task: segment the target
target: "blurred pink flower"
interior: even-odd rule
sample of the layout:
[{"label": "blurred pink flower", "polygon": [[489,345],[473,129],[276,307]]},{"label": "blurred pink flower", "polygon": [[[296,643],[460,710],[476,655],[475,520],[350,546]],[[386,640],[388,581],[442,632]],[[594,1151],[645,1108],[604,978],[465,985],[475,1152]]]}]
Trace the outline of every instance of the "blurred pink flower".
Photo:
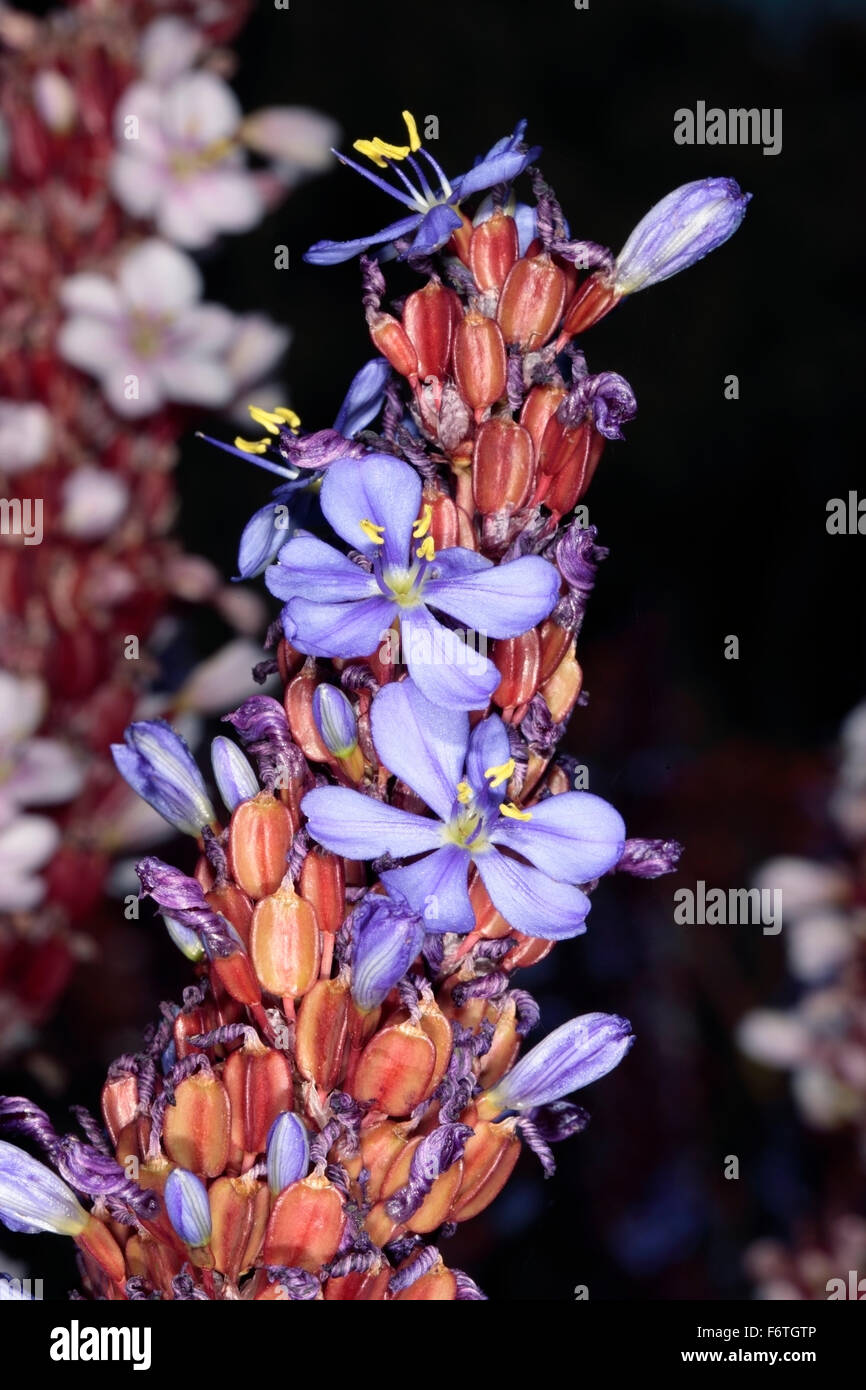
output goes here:
[{"label": "blurred pink flower", "polygon": [[196,264],[182,252],[159,239],[148,239],[131,250],[120,263],[115,278],[86,271],[65,280],[60,297],[69,315],[58,333],[58,349],[66,361],[98,378],[108,402],[119,415],[135,419],[152,413],[167,401],[218,407],[229,401],[234,385],[224,358],[237,327],[235,317],[222,306],[200,302],[202,279]]}]

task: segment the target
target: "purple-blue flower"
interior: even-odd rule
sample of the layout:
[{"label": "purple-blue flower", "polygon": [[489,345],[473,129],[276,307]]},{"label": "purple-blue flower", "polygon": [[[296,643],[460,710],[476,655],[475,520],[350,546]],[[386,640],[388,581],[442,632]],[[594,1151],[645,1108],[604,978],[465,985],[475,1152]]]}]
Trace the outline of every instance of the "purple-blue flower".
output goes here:
[{"label": "purple-blue flower", "polygon": [[352,789],[331,787],[312,790],[301,801],[311,835],[328,849],[353,859],[373,859],[385,853],[415,861],[383,872],[380,878],[424,918],[428,932],[470,932],[475,921],[467,885],[469,866],[474,864],[494,904],[513,928],[529,935],[553,939],[570,937],[582,933],[591,902],[577,886],[603,875],[619,861],[625,840],[623,820],[610,804],[587,792],[572,792],[548,798],[526,811],[504,801],[505,786],[514,769],[506,728],[497,715],[483,720],[471,732],[466,712],[433,706],[410,679],[383,687],[371,708],[372,737],[382,764],[403,781],[435,812],[433,819],[387,805]]},{"label": "purple-blue flower", "polygon": [[390,991],[405,974],[421,949],[425,932],[425,922],[405,901],[378,894],[367,894],[352,914],[353,946],[351,978],[351,995],[360,1009],[369,1011],[381,1004]]},{"label": "purple-blue flower", "polygon": [[674,190],[653,207],[632,231],[616,260],[613,276],[614,287],[621,294],[629,294],[664,280],[690,266],[721,245],[738,229],[752,195],[743,193],[734,179],[716,177],[693,181]]},{"label": "purple-blue flower", "polygon": [[200,772],[185,741],[163,720],[132,722],[124,732],[124,744],[111,744],[113,758],[119,772],[136,793],[178,830],[196,836],[216,818]]},{"label": "purple-blue flower", "polygon": [[[391,145],[378,139],[357,141],[353,147],[381,168],[390,170],[403,186],[397,187],[335,150],[338,159],[409,209],[409,215],[371,235],[344,242],[319,241],[305,253],[304,259],[314,264],[329,265],[344,262],[376,246],[390,247],[399,240],[409,243],[400,253],[402,258],[412,255],[429,255],[444,245],[463,221],[457,210],[458,203],[474,194],[514,180],[539,154],[538,146],[529,150],[524,143],[525,121],[520,122],[511,135],[500,140],[466,173],[450,181],[434,157],[422,145],[411,112],[403,111],[409,142],[406,146]],[[434,187],[430,181],[416,154],[422,156],[432,172]],[[400,166],[404,163],[410,166],[418,183],[413,184]]]},{"label": "purple-blue flower", "polygon": [[491,660],[432,615],[434,609],[466,624],[467,632],[498,638],[517,637],[547,617],[558,599],[560,580],[555,567],[538,556],[526,556],[497,566],[474,551],[452,546],[436,554],[429,531],[431,509],[427,506],[419,519],[422,491],[419,475],[407,464],[391,455],[369,454],[360,459],[341,459],[328,469],[321,490],[321,509],[334,531],[368,562],[365,568],[323,541],[308,535],[296,537],[281,548],[278,564],[269,568],[265,579],[270,592],[287,603],[282,616],[286,638],[298,649],[312,656],[349,658],[367,656],[386,641],[381,659],[393,659],[388,629],[399,619],[403,659],[420,690],[435,703],[452,708],[484,708],[501,678]]},{"label": "purple-blue flower", "polygon": [[283,1112],[273,1121],[268,1134],[266,1144],[266,1166],[269,1189],[276,1196],[293,1183],[305,1177],[309,1169],[310,1155],[309,1131],[298,1115],[292,1112]]},{"label": "purple-blue flower", "polygon": [[0,1139],[0,1220],[12,1231],[28,1234],[44,1231],[75,1236],[83,1230],[90,1218],[66,1183],[47,1167],[16,1146]]},{"label": "purple-blue flower", "polygon": [[375,357],[366,363],[355,375],[338,412],[332,429],[294,438],[291,430],[284,429],[270,447],[283,461],[278,462],[265,451],[242,449],[213,440],[209,441],[286,479],[274,492],[271,501],[254,513],[244,528],[239,545],[238,563],[239,579],[256,577],[273,561],[279,549],[301,524],[317,490],[321,468],[352,451],[352,438],[374,419],[382,407],[385,387],[391,368],[385,358]]},{"label": "purple-blue flower", "polygon": [[164,1190],[164,1200],[169,1220],[177,1233],[186,1245],[194,1249],[204,1247],[210,1242],[212,1231],[212,1222],[207,1189],[201,1179],[191,1172],[181,1168],[174,1168],[169,1175]]},{"label": "purple-blue flower", "polygon": [[555,1030],[533,1048],[504,1076],[487,1096],[487,1108],[524,1111],[556,1101],[602,1077],[619,1064],[635,1040],[628,1020],[618,1016],[598,1012],[576,1017]]}]

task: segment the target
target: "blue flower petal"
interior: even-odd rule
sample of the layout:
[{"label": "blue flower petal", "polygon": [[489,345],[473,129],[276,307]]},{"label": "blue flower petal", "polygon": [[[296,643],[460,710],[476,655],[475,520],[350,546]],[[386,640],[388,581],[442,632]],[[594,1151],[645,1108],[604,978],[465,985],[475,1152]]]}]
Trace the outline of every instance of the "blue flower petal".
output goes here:
[{"label": "blue flower petal", "polygon": [[324,240],[316,243],[308,249],[302,258],[309,263],[319,265],[330,265],[342,263],[364,252],[371,247],[392,241],[413,231],[421,221],[421,213],[399,220],[380,231],[369,236],[343,242]]},{"label": "blue flower petal", "polygon": [[428,931],[441,933],[452,931],[463,933],[471,931],[475,924],[475,917],[468,893],[468,877],[469,857],[466,851],[455,845],[448,845],[408,866],[386,871],[381,876],[389,890],[398,890],[423,918]]},{"label": "blue flower petal", "polygon": [[475,574],[493,568],[493,562],[478,552],[462,547],[457,546],[446,548],[436,553],[435,560],[430,564],[428,583],[438,580],[447,580]]},{"label": "blue flower petal", "polygon": [[423,217],[416,236],[413,241],[410,254],[431,254],[447,243],[454,231],[462,225],[462,218],[447,204],[438,204]]},{"label": "blue flower petal", "polygon": [[494,849],[475,856],[475,862],[492,902],[513,928],[527,935],[549,939],[566,939],[585,932],[584,920],[590,908],[590,899],[576,887],[558,882],[531,866],[509,858]]},{"label": "blue flower petal", "polygon": [[301,536],[283,545],[279,553],[279,563],[268,568],[265,582],[270,593],[285,602],[293,598],[316,594],[315,602],[341,602],[358,600],[381,594],[375,578],[333,547],[312,536]]},{"label": "blue flower petal", "polygon": [[391,370],[390,365],[384,357],[376,357],[365,364],[354,377],[344,398],[333,427],[338,432],[348,438],[352,438],[375,418],[383,404],[384,392]]},{"label": "blue flower petal", "polygon": [[[421,499],[421,482],[417,473],[406,463],[390,455],[371,454],[359,459],[341,459],[330,466],[323,482],[320,499],[323,513],[337,534],[352,547],[371,558],[380,555],[384,564],[401,568],[407,566],[413,526],[418,516]],[[384,529],[382,545],[377,545],[360,525],[364,520]]]},{"label": "blue flower petal", "polygon": [[440,624],[423,604],[404,614],[401,621],[401,647],[410,675],[423,695],[434,704],[453,709],[484,709],[501,679],[497,669],[478,647],[465,642],[461,636]]},{"label": "blue flower petal", "polygon": [[488,189],[499,183],[509,183],[525,169],[531,158],[531,151],[521,152],[513,149],[498,153],[492,152],[478,164],[455,182],[454,191],[461,201],[476,192]]},{"label": "blue flower petal", "polygon": [[509,638],[521,635],[549,615],[559,598],[560,577],[554,566],[537,556],[526,556],[467,576],[429,580],[424,591],[425,601],[433,608],[446,612],[452,617],[470,624],[477,630],[495,638]]},{"label": "blue flower petal", "polygon": [[442,820],[448,820],[455,802],[457,785],[462,777],[469,731],[468,716],[462,711],[438,707],[430,703],[410,679],[384,686],[374,699],[371,711],[371,726],[374,745],[383,764],[410,787]]},{"label": "blue flower petal", "polygon": [[441,825],[435,821],[380,802],[349,788],[323,787],[308,792],[301,802],[301,808],[308,819],[308,830],[316,840],[334,853],[354,859],[376,858],[388,852],[398,856],[409,856],[433,849],[441,842]]},{"label": "blue flower petal", "polygon": [[286,542],[291,532],[285,505],[271,501],[254,513],[244,528],[239,544],[238,561],[239,578],[246,579],[258,576],[273,560],[278,551]]},{"label": "blue flower petal", "polygon": [[348,658],[371,655],[385,639],[397,606],[388,599],[375,597],[344,603],[318,603],[309,599],[297,597],[292,599],[283,611],[282,618],[285,637],[299,650],[309,655]]},{"label": "blue flower petal", "polygon": [[587,792],[569,792],[546,799],[531,808],[531,820],[524,822],[501,819],[490,834],[491,840],[522,855],[543,872],[556,880],[567,883],[585,883],[609,871],[622,857],[626,832],[622,817],[608,802]]}]

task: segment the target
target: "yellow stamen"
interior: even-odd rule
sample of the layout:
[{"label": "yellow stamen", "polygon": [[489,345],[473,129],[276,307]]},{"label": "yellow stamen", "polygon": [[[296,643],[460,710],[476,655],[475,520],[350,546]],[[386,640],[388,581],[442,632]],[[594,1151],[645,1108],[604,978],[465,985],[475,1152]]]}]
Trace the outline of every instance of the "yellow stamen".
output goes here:
[{"label": "yellow stamen", "polygon": [[522,810],[516,806],[512,801],[508,803],[503,803],[500,807],[500,812],[508,818],[520,821],[527,821],[531,819],[531,812]]},{"label": "yellow stamen", "polygon": [[414,538],[420,539],[426,535],[430,529],[432,518],[432,505],[428,503],[424,505],[420,518],[415,521],[412,528],[412,534]]},{"label": "yellow stamen", "polygon": [[406,125],[410,143],[410,148],[413,153],[421,148],[421,141],[419,136],[415,119],[411,112],[404,110],[401,114]]},{"label": "yellow stamen", "polygon": [[271,411],[267,411],[257,406],[249,405],[248,410],[253,420],[264,427],[272,434],[278,434],[281,425],[286,424],[294,431],[298,429],[301,423],[300,418],[295,412],[285,407],[278,407]]},{"label": "yellow stamen", "polygon": [[471,786],[467,781],[461,781],[457,786],[457,800],[462,804],[467,804],[472,800],[473,794]]},{"label": "yellow stamen", "polygon": [[490,784],[492,788],[497,788],[508,781],[515,771],[516,764],[514,758],[510,758],[507,762],[500,765],[493,766],[487,769],[484,774],[486,778],[490,780]]},{"label": "yellow stamen", "polygon": [[257,441],[252,441],[246,440],[238,436],[234,441],[235,447],[247,453],[259,455],[265,453],[271,445],[271,440],[267,437]]},{"label": "yellow stamen", "polygon": [[359,524],[362,530],[371,542],[377,545],[385,545],[384,535],[385,529],[384,525],[377,524],[367,519],[362,519]]},{"label": "yellow stamen", "polygon": [[409,145],[394,145],[375,137],[371,140],[360,139],[354,142],[353,148],[368,158],[380,168],[386,168],[388,160],[401,161],[420,148],[421,144],[415,120],[410,112],[404,111],[402,115],[407,128]]},{"label": "yellow stamen", "polygon": [[428,535],[422,542],[415,552],[417,557],[429,561],[435,560],[435,549],[433,537]]}]

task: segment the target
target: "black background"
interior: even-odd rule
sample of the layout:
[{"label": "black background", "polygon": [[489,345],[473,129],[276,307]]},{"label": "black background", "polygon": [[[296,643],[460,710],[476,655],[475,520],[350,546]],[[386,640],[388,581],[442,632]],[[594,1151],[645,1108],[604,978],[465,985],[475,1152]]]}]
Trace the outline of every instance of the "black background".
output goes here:
[{"label": "black background", "polygon": [[[674,926],[673,893],[678,884],[743,885],[768,853],[833,849],[821,815],[837,722],[864,693],[863,537],[826,534],[826,502],[864,484],[860,426],[864,23],[855,6],[596,1],[581,12],[568,0],[342,5],[293,0],[288,12],[260,3],[239,42],[236,87],[246,109],[282,102],[318,106],[341,121],[346,149],[358,136],[399,139],[401,108],[439,117],[438,160],[458,173],[524,116],[575,235],[618,248],[644,211],[674,186],[705,175],[730,175],[755,195],[737,237],[697,267],[629,301],[583,338],[591,370],[619,370],[632,384],[640,407],[623,443],[610,446],[586,501],[609,549],[578,649],[592,700],[574,718],[569,746],[590,767],[590,786],[620,807],[632,834],[676,836],[688,847],[679,875],[650,884],[614,880],[596,893],[587,936],[565,944],[521,982],[541,999],[545,1030],[577,1012],[600,1009],[629,1014],[639,1041],[622,1067],[584,1097],[594,1119],[587,1133],[558,1149],[559,1174],[549,1183],[526,1156],[504,1197],[448,1244],[448,1260],[469,1270],[492,1298],[568,1300],[581,1283],[595,1299],[719,1299],[748,1295],[741,1252],[755,1235],[811,1232],[815,1213],[856,1208],[862,1193],[846,1140],[810,1138],[798,1125],[783,1077],[748,1067],[733,1048],[730,1028],[749,1006],[788,999],[783,937],[763,937],[759,927]],[[209,296],[239,310],[262,309],[293,328],[285,395],[311,430],[331,423],[351,375],[369,355],[354,263],[330,269],[305,266],[300,255],[312,241],[371,233],[400,213],[350,171],[339,170],[304,187],[252,234],[221,244],[205,261]],[[270,495],[268,477],[189,438],[180,471],[185,543],[232,573],[240,523]],[[672,138],[676,108],[707,106],[782,108],[783,149],[678,147]],[[69,999],[55,1033],[70,1061],[69,1099],[92,1101],[116,1039],[88,1036],[83,985]],[[128,1020],[152,1018],[157,986],[176,997],[186,980],[183,963],[159,943],[152,966],[129,983]],[[61,1242],[39,1238],[47,1275]],[[26,1253],[35,1269],[32,1245],[3,1235],[2,1248]],[[725,1156],[740,1157],[740,1181],[723,1179]],[[289,245],[290,270],[274,269],[274,246]],[[739,376],[740,400],[724,399],[724,378]],[[739,636],[739,661],[723,658],[726,636]],[[202,648],[218,635],[202,621]]]}]

